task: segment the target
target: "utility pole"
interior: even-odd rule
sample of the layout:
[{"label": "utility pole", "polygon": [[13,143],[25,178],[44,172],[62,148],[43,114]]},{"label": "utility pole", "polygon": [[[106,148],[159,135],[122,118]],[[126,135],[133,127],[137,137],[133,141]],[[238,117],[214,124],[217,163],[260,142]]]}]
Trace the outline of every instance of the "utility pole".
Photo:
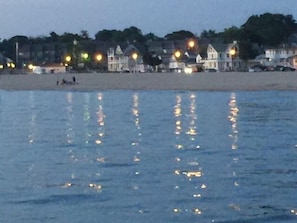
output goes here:
[{"label": "utility pole", "polygon": [[19,44],[17,40],[15,46],[15,52],[16,50],[15,54],[16,52],[16,66],[18,69],[19,61]]}]

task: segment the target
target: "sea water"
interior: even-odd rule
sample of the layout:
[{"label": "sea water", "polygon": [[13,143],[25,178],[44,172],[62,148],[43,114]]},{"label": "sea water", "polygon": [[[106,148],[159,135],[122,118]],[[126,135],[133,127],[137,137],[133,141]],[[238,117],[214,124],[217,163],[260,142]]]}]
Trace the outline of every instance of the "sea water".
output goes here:
[{"label": "sea water", "polygon": [[133,222],[152,223],[179,222],[196,223],[226,222],[266,223],[297,222],[297,92],[281,91],[233,92],[157,91],[97,91],[88,92],[54,91],[0,91],[0,222],[75,222],[98,222],[129,223]]}]

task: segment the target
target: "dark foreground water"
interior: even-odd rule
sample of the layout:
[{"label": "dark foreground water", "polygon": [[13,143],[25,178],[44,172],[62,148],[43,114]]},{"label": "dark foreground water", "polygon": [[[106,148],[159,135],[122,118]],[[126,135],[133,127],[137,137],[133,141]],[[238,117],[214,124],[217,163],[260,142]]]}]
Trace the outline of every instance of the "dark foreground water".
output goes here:
[{"label": "dark foreground water", "polygon": [[0,222],[10,223],[21,222],[65,222],[152,223],[199,223],[243,223],[292,223],[297,221],[297,92],[217,92],[129,91],[79,92],[26,91],[14,92],[0,91]]}]

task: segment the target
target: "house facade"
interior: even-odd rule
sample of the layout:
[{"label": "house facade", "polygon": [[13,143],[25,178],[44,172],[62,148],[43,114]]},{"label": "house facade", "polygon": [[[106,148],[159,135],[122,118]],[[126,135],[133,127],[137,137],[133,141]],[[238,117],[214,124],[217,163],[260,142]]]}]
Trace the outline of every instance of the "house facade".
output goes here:
[{"label": "house facade", "polygon": [[119,45],[115,47],[117,48],[109,48],[107,55],[108,71],[111,72],[118,72],[129,71],[129,61],[127,56],[125,56],[120,46]]},{"label": "house facade", "polygon": [[[155,41],[148,43],[148,51],[162,58],[162,63],[158,67],[159,71],[166,72],[178,72],[182,71],[186,67],[193,67],[193,70],[197,70],[196,67],[197,63],[196,62],[196,58],[198,54],[198,39],[192,38],[183,40],[178,40],[172,41],[174,40]],[[176,53],[177,53],[178,51],[178,57]]]},{"label": "house facade", "polygon": [[143,64],[141,54],[137,48],[133,45],[131,44],[127,45],[123,44],[125,45],[117,45],[116,47],[112,47],[108,49],[107,55],[108,71],[111,72],[134,72],[132,73],[140,72],[144,72],[145,68]]},{"label": "house facade", "polygon": [[239,57],[239,48],[238,44],[235,40],[234,42],[229,44],[219,43],[210,43],[207,48],[207,58],[200,61],[203,62],[204,69],[214,69],[221,72],[228,71],[235,71],[242,70],[243,68],[243,63],[241,59]]},{"label": "house facade", "polygon": [[266,65],[275,66],[279,65],[293,67],[297,69],[297,46],[291,46],[293,47],[274,48],[270,48],[265,50],[265,56],[267,60],[267,61]]},{"label": "house facade", "polygon": [[41,74],[46,74],[61,73],[65,73],[66,71],[66,67],[64,65],[52,63],[50,64],[46,64],[38,66],[33,66],[32,69],[32,73]]}]

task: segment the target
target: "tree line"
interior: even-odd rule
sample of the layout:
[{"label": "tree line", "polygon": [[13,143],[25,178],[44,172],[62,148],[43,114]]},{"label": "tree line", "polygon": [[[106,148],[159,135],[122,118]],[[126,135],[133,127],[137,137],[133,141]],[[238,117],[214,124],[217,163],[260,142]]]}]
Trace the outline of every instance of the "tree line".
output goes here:
[{"label": "tree line", "polygon": [[145,47],[148,42],[153,41],[158,41],[183,40],[189,38],[208,39],[210,42],[215,41],[220,41],[225,43],[229,43],[235,40],[238,41],[240,48],[240,58],[244,60],[256,58],[254,57],[263,52],[260,50],[266,47],[276,47],[282,44],[286,44],[289,36],[297,32],[297,24],[292,15],[274,14],[266,13],[261,15],[256,15],[250,16],[246,22],[239,27],[233,26],[229,28],[225,28],[223,32],[217,32],[214,30],[203,30],[199,37],[195,35],[190,31],[182,30],[173,32],[168,34],[163,37],[159,37],[153,33],[143,34],[139,28],[132,26],[123,30],[109,30],[105,29],[97,32],[94,39],[89,36],[88,31],[82,30],[79,34],[66,32],[59,36],[56,32],[52,32],[47,36],[30,37],[17,35],[11,38],[0,41],[0,52],[7,57],[14,58],[15,52],[15,45],[17,41],[19,46],[27,44],[63,43],[72,43],[74,39],[78,41],[87,40],[94,40],[119,43],[122,42],[136,43]]}]

